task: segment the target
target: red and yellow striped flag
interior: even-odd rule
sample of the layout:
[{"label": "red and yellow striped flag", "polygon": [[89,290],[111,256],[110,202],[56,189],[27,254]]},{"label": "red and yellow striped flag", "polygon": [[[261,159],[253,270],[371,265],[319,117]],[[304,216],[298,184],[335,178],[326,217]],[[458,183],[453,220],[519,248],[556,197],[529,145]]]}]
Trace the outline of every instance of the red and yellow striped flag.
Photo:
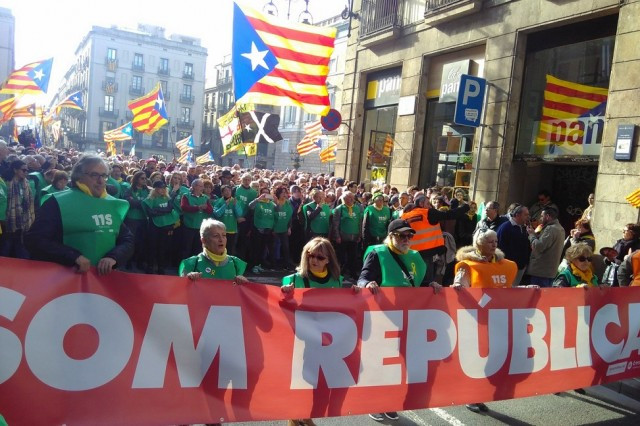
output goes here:
[{"label": "red and yellow striped flag", "polygon": [[319,153],[320,159],[322,163],[330,162],[336,160],[337,148],[337,142],[331,142],[328,146]]},{"label": "red and yellow striped flag", "polygon": [[387,134],[383,148],[382,155],[387,157],[391,156],[394,146],[394,141],[391,135]]},{"label": "red and yellow striped flag", "polygon": [[0,119],[0,123],[4,122],[9,121],[12,117],[13,112],[17,104],[17,97],[12,97],[0,102],[0,113],[2,113],[2,118]]},{"label": "red and yellow striped flag", "polygon": [[240,8],[236,3],[234,7],[233,43],[232,54],[235,96],[238,102],[274,105],[295,105],[312,114],[327,115],[330,105],[326,80],[329,73],[329,62],[333,49],[337,30],[333,27],[324,27],[281,21],[244,5]]},{"label": "red and yellow striped flag", "polygon": [[164,99],[160,83],[159,82],[152,91],[145,95],[129,102],[128,106],[133,114],[132,124],[135,130],[142,133],[152,134],[168,122],[168,116],[166,111]]},{"label": "red and yellow striped flag", "polygon": [[47,92],[48,86],[53,61],[53,57],[49,59],[32,63],[12,72],[0,87],[0,93],[29,94],[41,94]]},{"label": "red and yellow striped flag", "polygon": [[632,206],[637,208],[640,207],[640,189],[638,189],[626,197],[626,199]]},{"label": "red and yellow striped flag", "polygon": [[14,118],[19,117],[28,118],[32,118],[36,117],[36,107],[35,104],[33,104],[19,108],[13,110],[12,117]]}]

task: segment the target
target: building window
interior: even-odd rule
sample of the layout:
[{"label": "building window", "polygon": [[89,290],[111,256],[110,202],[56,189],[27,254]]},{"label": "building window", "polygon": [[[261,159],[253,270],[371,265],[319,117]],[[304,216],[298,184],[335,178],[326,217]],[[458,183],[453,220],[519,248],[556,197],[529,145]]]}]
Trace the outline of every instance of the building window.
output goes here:
[{"label": "building window", "polygon": [[186,98],[190,98],[192,93],[192,86],[190,85],[185,84],[184,86],[183,84],[183,96]]},{"label": "building window", "polygon": [[134,90],[141,91],[142,89],[142,77],[140,76],[133,76],[132,79],[132,87]]},{"label": "building window", "polygon": [[165,94],[169,91],[167,91],[168,82],[163,80],[160,80],[160,83],[163,94]]},{"label": "building window", "polygon": [[281,152],[284,153],[289,153],[289,140],[288,138],[284,138],[281,142]]},{"label": "building window", "polygon": [[285,106],[284,109],[284,121],[285,127],[291,127],[295,124],[296,120],[297,112],[297,107],[293,106]]},{"label": "building window", "polygon": [[185,63],[183,72],[183,76],[186,78],[193,78],[193,64],[191,63]]},{"label": "building window", "polygon": [[105,94],[104,103],[104,110],[109,112],[113,112],[114,110],[114,96],[106,95]]},{"label": "building window", "polygon": [[181,120],[185,123],[190,123],[191,109],[190,107],[183,107],[182,110],[181,116]]},{"label": "building window", "polygon": [[[526,58],[516,148],[516,155],[542,157],[546,159],[565,156],[599,156],[605,119],[605,112],[615,39],[613,35],[569,44],[539,47],[530,41],[531,46]],[[540,39],[546,35],[542,33]]]},{"label": "building window", "polygon": [[316,116],[317,115],[306,112],[305,112],[303,116],[303,122],[306,123],[316,121]]},{"label": "building window", "polygon": [[167,73],[169,70],[169,59],[167,58],[160,58],[160,71]]},{"label": "building window", "polygon": [[336,95],[335,91],[331,91],[330,93],[329,91],[329,96],[330,106],[333,108],[335,108],[336,104]]},{"label": "building window", "polygon": [[107,51],[107,59],[110,61],[115,61],[117,58],[117,50],[112,48],[108,48]]},{"label": "building window", "polygon": [[143,59],[143,55],[135,52],[133,65],[136,67],[142,67],[144,66]]}]

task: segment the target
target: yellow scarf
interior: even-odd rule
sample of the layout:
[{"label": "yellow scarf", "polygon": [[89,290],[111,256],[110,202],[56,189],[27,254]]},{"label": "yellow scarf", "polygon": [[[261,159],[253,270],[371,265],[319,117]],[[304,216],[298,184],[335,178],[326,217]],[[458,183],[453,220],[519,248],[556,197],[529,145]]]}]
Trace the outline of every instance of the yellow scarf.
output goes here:
[{"label": "yellow scarf", "polygon": [[381,211],[383,209],[384,205],[379,208],[374,204],[373,205],[373,206],[376,210]]},{"label": "yellow scarf", "polygon": [[211,260],[212,260],[215,265],[215,266],[219,266],[224,262],[225,262],[228,256],[227,255],[227,251],[226,247],[222,255],[217,255],[210,251],[205,247],[203,247],[204,252],[207,257]]},{"label": "yellow scarf", "polygon": [[389,243],[387,245],[390,251],[391,251],[397,254],[402,255],[408,253],[408,249],[405,251],[404,252],[395,247],[391,241],[389,241]]},{"label": "yellow scarf", "polygon": [[353,205],[351,206],[349,206],[345,204],[345,208],[346,207],[348,211],[348,215],[351,216],[352,216],[353,209]]},{"label": "yellow scarf", "polygon": [[[76,186],[84,193],[89,196],[94,197],[94,196],[88,186],[82,183],[78,182],[76,182]],[[103,190],[103,191],[99,198],[106,198],[107,194],[106,190]]]},{"label": "yellow scarf", "polygon": [[325,269],[321,272],[316,272],[310,271],[313,275],[319,278],[324,278],[327,276],[328,272],[327,268],[325,266]]},{"label": "yellow scarf", "polygon": [[581,283],[585,283],[590,286],[592,286],[593,273],[590,267],[587,271],[583,271],[578,268],[572,263],[570,263],[571,271],[572,272],[574,276],[580,278],[581,282]]}]

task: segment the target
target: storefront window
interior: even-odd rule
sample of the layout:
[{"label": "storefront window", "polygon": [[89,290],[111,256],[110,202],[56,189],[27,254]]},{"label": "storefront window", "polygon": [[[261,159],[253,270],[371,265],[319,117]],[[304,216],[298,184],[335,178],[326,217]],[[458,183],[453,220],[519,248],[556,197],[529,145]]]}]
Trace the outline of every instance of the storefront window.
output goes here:
[{"label": "storefront window", "polygon": [[526,58],[516,149],[516,155],[523,157],[531,156],[551,160],[578,156],[598,158],[600,151],[615,37],[608,36],[599,38],[530,51]]},{"label": "storefront window", "polygon": [[377,184],[388,182],[391,166],[391,161],[394,145],[395,128],[397,113],[397,106],[382,107],[366,111],[365,124],[365,131],[363,135],[365,142],[365,149],[363,153],[362,164],[366,164],[361,177],[362,181],[368,180]]},{"label": "storefront window", "polygon": [[455,107],[455,102],[440,103],[437,99],[432,99],[428,101],[424,144],[423,146],[419,182],[419,187],[428,187],[436,184],[440,186],[452,186],[466,188],[470,186],[473,140],[476,128],[457,125],[453,123]]}]

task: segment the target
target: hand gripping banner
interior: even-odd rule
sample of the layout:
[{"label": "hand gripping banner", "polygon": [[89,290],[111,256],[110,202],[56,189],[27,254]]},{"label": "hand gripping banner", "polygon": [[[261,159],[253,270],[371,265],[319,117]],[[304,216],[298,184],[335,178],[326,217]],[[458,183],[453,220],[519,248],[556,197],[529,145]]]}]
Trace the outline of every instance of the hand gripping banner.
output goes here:
[{"label": "hand gripping banner", "polygon": [[640,288],[445,290],[436,295],[430,288],[387,288],[376,295],[344,289],[299,289],[286,298],[277,287],[258,284],[236,286],[229,282],[131,274],[116,272],[101,278],[93,270],[83,276],[56,264],[0,258],[0,412],[11,425],[56,424],[174,424],[318,417],[424,408],[522,397],[579,388],[640,375]]}]

